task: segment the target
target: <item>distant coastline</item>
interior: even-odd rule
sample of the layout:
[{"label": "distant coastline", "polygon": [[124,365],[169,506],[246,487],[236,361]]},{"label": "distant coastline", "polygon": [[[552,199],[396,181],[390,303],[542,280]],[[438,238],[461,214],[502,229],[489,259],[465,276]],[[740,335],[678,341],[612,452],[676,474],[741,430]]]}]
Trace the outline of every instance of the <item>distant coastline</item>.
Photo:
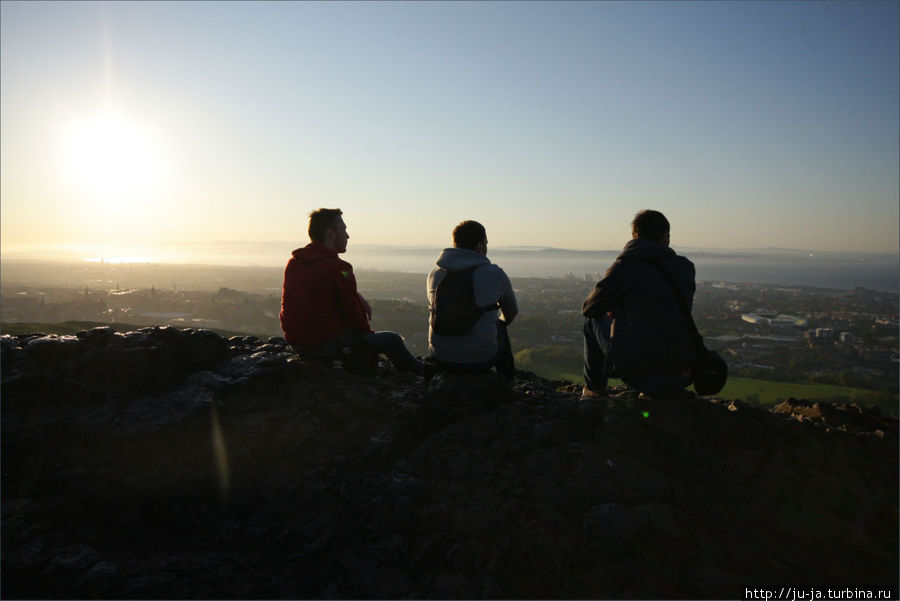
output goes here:
[{"label": "distant coastline", "polygon": [[[710,249],[682,248],[675,246],[675,250],[695,262],[698,281],[752,282],[765,284],[808,286],[839,289],[865,288],[889,292],[900,291],[900,253],[857,253],[774,248],[756,249]],[[294,245],[284,242],[223,242],[160,247],[156,248],[140,247],[123,248],[113,256],[100,256],[95,248],[51,249],[1,253],[0,260],[4,265],[27,262],[51,262],[140,263],[248,267],[283,267]],[[619,250],[576,250],[541,247],[497,247],[489,249],[489,257],[504,268],[511,277],[560,277],[572,274],[579,279],[597,279],[618,255]],[[350,247],[346,257],[359,270],[377,269],[381,271],[427,273],[432,267],[441,248],[358,245]],[[0,269],[0,278],[7,279]]]}]

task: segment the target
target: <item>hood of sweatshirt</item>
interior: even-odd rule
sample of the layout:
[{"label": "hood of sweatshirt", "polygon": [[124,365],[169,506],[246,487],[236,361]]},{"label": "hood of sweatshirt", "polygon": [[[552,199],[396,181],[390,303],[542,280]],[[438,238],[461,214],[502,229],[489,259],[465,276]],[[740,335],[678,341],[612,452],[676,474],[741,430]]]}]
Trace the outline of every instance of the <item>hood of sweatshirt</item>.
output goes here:
[{"label": "hood of sweatshirt", "polygon": [[665,244],[645,239],[631,239],[625,246],[618,258],[627,258],[639,260],[650,260],[677,255],[675,251]]},{"label": "hood of sweatshirt", "polygon": [[308,264],[325,259],[337,257],[338,253],[322,244],[316,242],[312,242],[304,247],[296,249],[292,253],[293,258],[297,261],[303,264]]},{"label": "hood of sweatshirt", "polygon": [[477,266],[492,264],[491,261],[484,255],[474,250],[454,247],[444,249],[436,262],[437,266],[448,271],[457,271]]}]

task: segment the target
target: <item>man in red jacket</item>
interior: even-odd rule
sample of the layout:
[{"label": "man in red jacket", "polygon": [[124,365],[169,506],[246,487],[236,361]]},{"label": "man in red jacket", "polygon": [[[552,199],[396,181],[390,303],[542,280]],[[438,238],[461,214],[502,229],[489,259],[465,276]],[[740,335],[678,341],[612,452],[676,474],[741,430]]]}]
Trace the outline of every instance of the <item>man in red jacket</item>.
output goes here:
[{"label": "man in red jacket", "polygon": [[394,332],[373,332],[369,324],[372,308],[358,291],[351,263],[339,259],[338,254],[346,252],[349,235],[340,209],[320,209],[310,214],[308,233],[311,241],[307,246],[294,250],[285,268],[280,319],[285,339],[301,354],[339,358],[344,349],[366,345],[376,352],[385,354],[399,370],[424,375],[424,364],[410,354],[401,337]]}]

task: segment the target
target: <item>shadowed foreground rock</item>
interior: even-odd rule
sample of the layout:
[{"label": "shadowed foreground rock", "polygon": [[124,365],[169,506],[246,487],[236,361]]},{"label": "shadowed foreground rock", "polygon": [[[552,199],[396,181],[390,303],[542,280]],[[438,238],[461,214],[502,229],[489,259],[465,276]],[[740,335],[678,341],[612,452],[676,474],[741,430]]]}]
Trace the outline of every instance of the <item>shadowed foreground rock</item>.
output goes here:
[{"label": "shadowed foreground rock", "polygon": [[123,335],[101,328],[72,337],[24,336],[2,338],[2,593],[5,598],[742,598],[746,589],[779,586],[896,589],[898,577],[898,423],[871,410],[788,401],[771,412],[728,401],[695,398],[644,399],[621,389],[609,401],[580,403],[574,387],[564,393],[545,380],[523,373],[511,391],[492,378],[438,378],[428,386],[383,364],[375,380],[297,361],[280,339],[220,338],[208,332],[156,327]]}]

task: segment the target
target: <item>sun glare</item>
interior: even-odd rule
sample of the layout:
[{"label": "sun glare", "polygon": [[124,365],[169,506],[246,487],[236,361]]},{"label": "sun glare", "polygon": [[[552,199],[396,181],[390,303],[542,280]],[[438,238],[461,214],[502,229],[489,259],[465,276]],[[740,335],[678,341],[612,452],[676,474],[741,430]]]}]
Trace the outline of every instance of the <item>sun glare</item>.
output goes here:
[{"label": "sun glare", "polygon": [[159,190],[161,172],[160,157],[153,137],[138,125],[120,114],[107,112],[92,117],[79,119],[71,123],[65,128],[62,138],[62,162],[67,185],[83,199],[95,204],[95,208],[108,210],[115,209],[119,210],[135,201],[145,201]]}]

